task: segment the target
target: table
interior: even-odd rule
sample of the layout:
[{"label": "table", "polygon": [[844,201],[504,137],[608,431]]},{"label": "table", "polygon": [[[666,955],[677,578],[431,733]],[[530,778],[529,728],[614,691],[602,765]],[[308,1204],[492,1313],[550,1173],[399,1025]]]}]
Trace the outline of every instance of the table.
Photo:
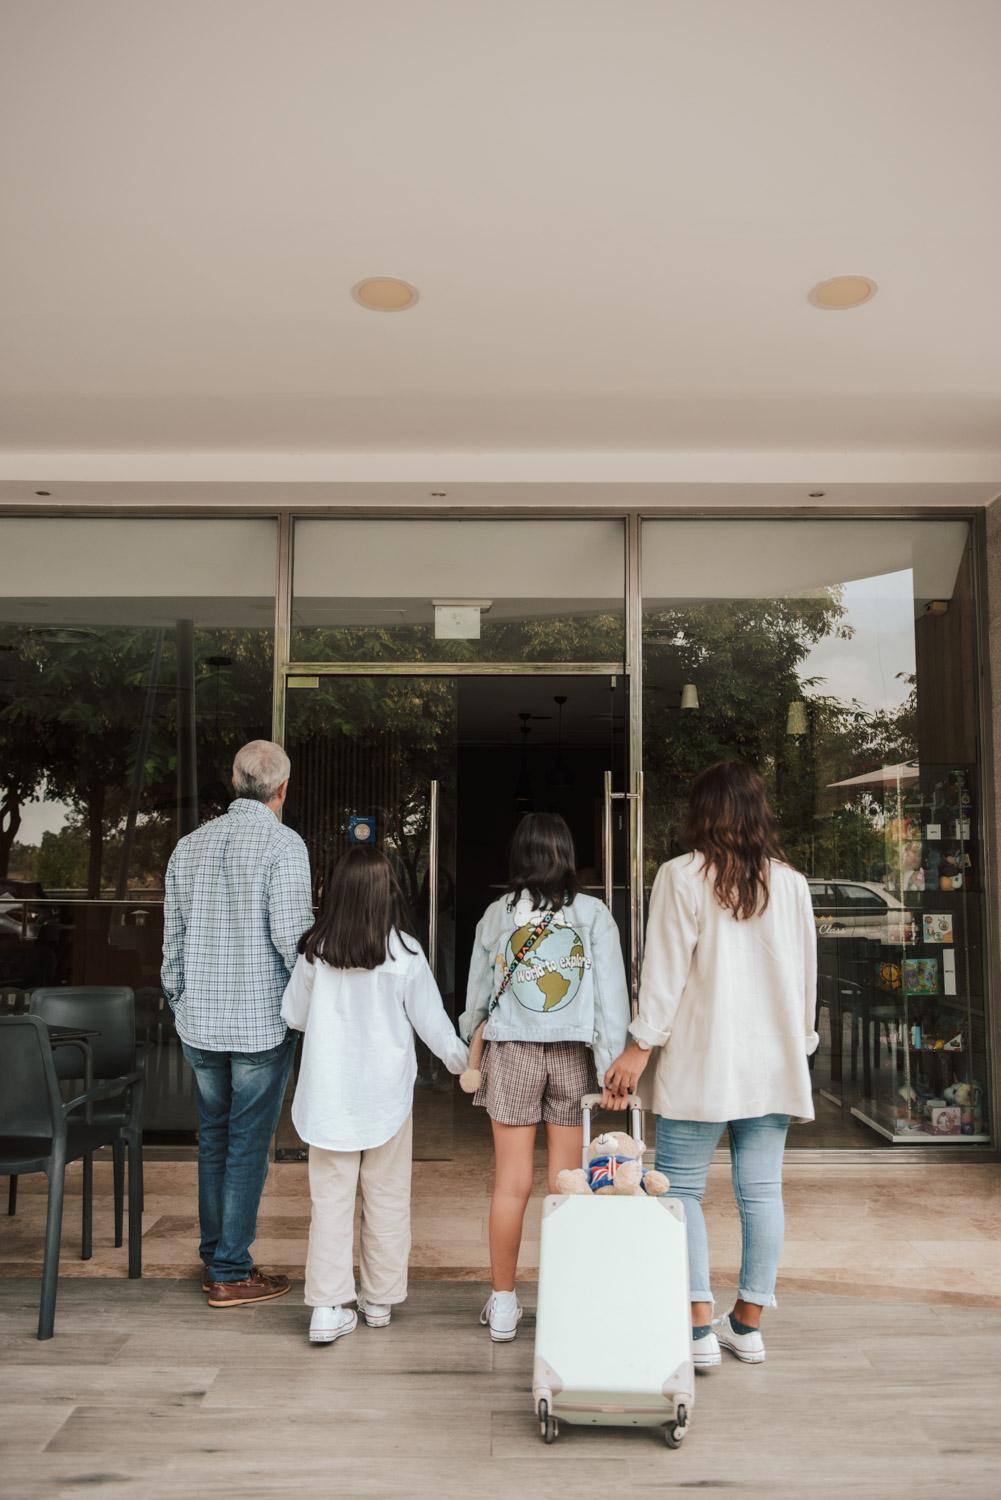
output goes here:
[{"label": "table", "polygon": [[75,1043],[87,1043],[101,1034],[99,1030],[52,1024],[46,1024],[50,1040],[53,1046]]}]

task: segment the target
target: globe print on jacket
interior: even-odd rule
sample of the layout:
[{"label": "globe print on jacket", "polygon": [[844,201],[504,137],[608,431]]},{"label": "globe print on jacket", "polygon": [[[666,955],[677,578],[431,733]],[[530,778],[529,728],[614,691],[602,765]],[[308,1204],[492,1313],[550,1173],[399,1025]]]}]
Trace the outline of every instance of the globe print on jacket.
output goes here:
[{"label": "globe print on jacket", "polygon": [[[469,1038],[484,1021],[486,1042],[580,1042],[592,1049],[599,1080],[625,1044],[629,1014],[629,993],[618,930],[611,913],[602,901],[581,892],[557,911],[538,909],[525,891],[514,902],[509,892],[490,903],[478,924],[470,957],[466,1010],[460,1019],[461,1035]],[[512,968],[512,959],[521,952],[523,958]]]},{"label": "globe print on jacket", "polygon": [[[580,988],[584,971],[591,967],[591,960],[586,956],[583,941],[575,929],[569,926],[555,923],[549,927],[522,961],[514,968],[509,988],[517,1002],[527,1010],[544,1013],[560,1010],[572,1004]],[[506,944],[505,961],[510,968],[517,953],[532,935],[533,926],[525,925],[515,930]]]}]

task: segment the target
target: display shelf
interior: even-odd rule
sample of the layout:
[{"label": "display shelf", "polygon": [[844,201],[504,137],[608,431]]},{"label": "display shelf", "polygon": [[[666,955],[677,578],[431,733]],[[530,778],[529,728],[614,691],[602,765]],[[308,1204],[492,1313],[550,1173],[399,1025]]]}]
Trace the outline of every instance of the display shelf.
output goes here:
[{"label": "display shelf", "polygon": [[[979,841],[973,790],[977,784],[974,766],[920,766],[917,781],[885,783],[877,794],[863,793],[860,815],[881,833],[882,855],[870,853],[871,863],[852,872],[862,888],[856,918],[847,899],[836,912],[817,910],[821,971],[826,984],[823,1001],[831,1007],[832,1026],[840,1026],[836,1081],[853,1116],[892,1144],[946,1145],[983,1143],[989,1140],[984,1014]],[[850,1080],[842,1070],[845,1016],[851,1020]],[[851,885],[851,879],[840,876],[824,882],[833,892]]]},{"label": "display shelf", "polygon": [[930,1129],[917,1125],[909,1130],[901,1130],[897,1122],[890,1119],[889,1123],[883,1123],[877,1116],[878,1112],[875,1106],[856,1105],[851,1108],[851,1115],[893,1144],[910,1144],[933,1142],[937,1145],[964,1145],[990,1143],[991,1137],[986,1133],[954,1134],[935,1134]]}]

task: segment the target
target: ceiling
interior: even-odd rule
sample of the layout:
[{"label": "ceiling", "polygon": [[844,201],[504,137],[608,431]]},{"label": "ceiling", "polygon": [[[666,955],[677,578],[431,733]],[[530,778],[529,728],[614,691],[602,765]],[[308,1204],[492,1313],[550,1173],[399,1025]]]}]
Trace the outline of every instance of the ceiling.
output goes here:
[{"label": "ceiling", "polygon": [[[1001,95],[996,86],[1001,10],[996,0],[651,0],[508,0],[497,6],[458,0],[170,0],[0,0],[0,184],[6,219],[0,250],[0,501],[36,501],[35,488],[81,503],[233,502],[236,490],[266,504],[277,485],[303,503],[431,503],[441,487],[451,503],[603,503],[631,488],[653,503],[800,504],[818,486],[830,501],[983,504],[1001,489]],[[421,290],[417,307],[401,315],[365,312],[348,294],[363,275],[403,275]],[[845,271],[874,277],[879,295],[854,312],[818,312],[805,298],[816,281]]]}]

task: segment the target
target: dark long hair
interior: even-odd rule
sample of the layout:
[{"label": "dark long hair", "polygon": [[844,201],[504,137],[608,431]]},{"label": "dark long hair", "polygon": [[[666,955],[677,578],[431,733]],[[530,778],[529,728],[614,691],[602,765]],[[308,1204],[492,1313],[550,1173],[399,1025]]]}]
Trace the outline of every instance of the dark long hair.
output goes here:
[{"label": "dark long hair", "polygon": [[[405,899],[391,865],[385,854],[375,846],[357,845],[350,848],[334,863],[328,878],[319,914],[314,924],[299,940],[298,950],[312,963],[319,959],[338,969],[375,969],[387,959],[391,933],[403,934],[407,926]],[[400,935],[403,948],[411,951]]]},{"label": "dark long hair", "polygon": [[690,788],[688,818],[684,838],[688,846],[704,856],[707,878],[713,878],[714,893],[719,905],[741,921],[765,910],[769,899],[769,859],[788,863],[780,843],[778,829],[761,776],[751,766],[739,761],[718,762],[697,775]]},{"label": "dark long hair", "polygon": [[577,893],[576,858],[573,838],[567,823],[560,815],[551,813],[528,813],[517,824],[510,848],[509,859],[508,892],[513,902],[524,891],[528,892],[536,909],[556,910],[573,901]]}]

